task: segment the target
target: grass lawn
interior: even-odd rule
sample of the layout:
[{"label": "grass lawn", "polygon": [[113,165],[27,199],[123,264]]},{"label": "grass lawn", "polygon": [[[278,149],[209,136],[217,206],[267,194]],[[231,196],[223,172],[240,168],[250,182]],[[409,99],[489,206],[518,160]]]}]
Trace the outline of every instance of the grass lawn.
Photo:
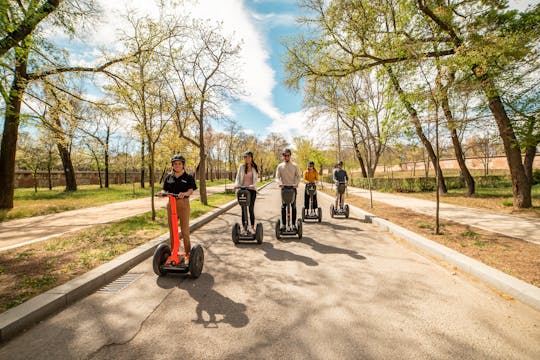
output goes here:
[{"label": "grass lawn", "polygon": [[99,185],[84,185],[78,186],[78,190],[74,192],[64,192],[65,187],[54,187],[51,191],[47,188],[38,188],[38,192],[34,192],[34,188],[21,188],[15,189],[14,198],[14,208],[9,210],[0,210],[0,221],[4,221],[48,214],[88,207],[95,206],[149,196],[150,192],[149,188],[142,189],[139,184],[123,184],[119,185],[112,185],[108,188],[99,188]]},{"label": "grass lawn", "polygon": [[[64,283],[148,241],[168,232],[165,208],[157,211],[157,218],[155,222],[151,221],[150,213],[129,218],[119,222],[90,228],[26,246],[6,251],[0,253],[0,313],[48,290]],[[197,199],[191,201],[191,219],[195,218],[224,204],[234,199],[234,194],[215,194],[208,197],[209,206],[205,206]]]},{"label": "grass lawn", "polygon": [[[47,188],[38,188],[38,192],[34,192],[34,188],[21,188],[15,189],[14,200],[14,208],[9,210],[0,210],[0,222],[5,221],[36,216],[101,205],[117,202],[130,200],[147,196],[150,196],[150,188],[148,184],[144,189],[138,184],[116,184],[112,185],[108,188],[99,188],[99,185],[82,185],[78,186],[78,190],[74,192],[64,192],[65,186],[54,187],[51,191]],[[207,182],[207,187],[219,185],[227,183],[233,185],[229,180],[217,180],[213,182]],[[156,184],[156,191],[161,190],[162,184]]]}]

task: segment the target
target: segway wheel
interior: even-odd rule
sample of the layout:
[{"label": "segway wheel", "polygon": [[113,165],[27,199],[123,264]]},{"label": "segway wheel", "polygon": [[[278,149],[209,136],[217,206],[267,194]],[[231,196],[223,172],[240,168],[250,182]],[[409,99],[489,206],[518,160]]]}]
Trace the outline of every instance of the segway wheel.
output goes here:
[{"label": "segway wheel", "polygon": [[297,235],[300,240],[302,237],[302,225],[303,225],[301,220],[299,218],[297,221]]},{"label": "segway wheel", "polygon": [[161,243],[156,249],[153,256],[153,269],[156,275],[163,276],[167,274],[167,270],[164,270],[163,267],[167,259],[171,254],[171,251],[169,245],[165,243]]},{"label": "segway wheel", "polygon": [[333,203],[330,208],[330,214],[333,219],[335,214],[335,209]]},{"label": "segway wheel", "polygon": [[197,244],[192,247],[190,252],[189,267],[189,271],[192,278],[197,278],[201,275],[204,263],[204,252],[202,246]]},{"label": "segway wheel", "polygon": [[236,244],[240,243],[239,242],[239,239],[240,227],[238,223],[235,223],[232,228],[232,241]]},{"label": "segway wheel", "polygon": [[317,210],[318,222],[320,223],[322,220],[322,209],[319,207]]},{"label": "segway wheel", "polygon": [[345,217],[348,218],[349,216],[349,207],[347,203],[344,207]]},{"label": "segway wheel", "polygon": [[263,238],[263,227],[261,223],[258,223],[256,226],[256,230],[255,235],[257,243],[258,244],[262,244]]},{"label": "segway wheel", "polygon": [[301,216],[302,221],[305,221],[305,215],[306,211],[305,207],[302,207],[302,211]]},{"label": "segway wheel", "polygon": [[275,235],[278,240],[281,238],[281,229],[280,231],[281,224],[279,219],[276,220],[275,229]]}]

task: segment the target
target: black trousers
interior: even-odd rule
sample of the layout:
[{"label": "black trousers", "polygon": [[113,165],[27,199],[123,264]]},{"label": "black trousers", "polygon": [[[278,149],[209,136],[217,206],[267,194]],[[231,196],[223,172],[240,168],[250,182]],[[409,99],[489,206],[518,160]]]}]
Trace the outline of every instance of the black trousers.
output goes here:
[{"label": "black trousers", "polygon": [[[250,203],[248,207],[249,214],[251,226],[254,226],[255,222],[254,205],[256,197],[256,190],[247,189],[250,193]],[[246,219],[245,218],[244,211],[242,211],[242,224],[243,224],[248,220]]]},{"label": "black trousers", "polygon": [[[309,195],[306,187],[304,195],[304,206],[306,210],[309,208]],[[317,194],[315,193],[313,197],[313,209],[317,209]]]},{"label": "black trousers", "polygon": [[[295,195],[291,205],[292,211],[291,209],[292,215],[292,221],[291,225],[297,226],[296,225],[296,219],[297,215],[296,206],[296,200],[297,190],[295,187],[294,191]],[[282,202],[281,212],[282,224],[284,227],[286,224],[286,218],[287,204],[286,204]]]}]

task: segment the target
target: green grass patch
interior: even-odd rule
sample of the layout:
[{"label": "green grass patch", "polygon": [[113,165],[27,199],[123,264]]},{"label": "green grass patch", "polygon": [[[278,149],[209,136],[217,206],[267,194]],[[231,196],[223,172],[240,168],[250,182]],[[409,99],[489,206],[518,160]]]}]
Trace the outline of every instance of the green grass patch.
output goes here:
[{"label": "green grass patch", "polygon": [[476,233],[477,232],[471,231],[470,230],[462,233],[462,236],[468,237],[474,239],[478,239],[476,238],[480,237],[480,234]]},{"label": "green grass patch", "polygon": [[420,222],[416,224],[419,228],[433,230],[435,226],[434,225],[434,224],[422,222]]},{"label": "green grass patch", "polygon": [[485,247],[489,244],[487,242],[477,241],[478,242],[474,242],[473,245],[479,247]]},{"label": "green grass patch", "polygon": [[503,200],[502,202],[503,206],[509,207],[513,206],[513,201],[509,200]]}]

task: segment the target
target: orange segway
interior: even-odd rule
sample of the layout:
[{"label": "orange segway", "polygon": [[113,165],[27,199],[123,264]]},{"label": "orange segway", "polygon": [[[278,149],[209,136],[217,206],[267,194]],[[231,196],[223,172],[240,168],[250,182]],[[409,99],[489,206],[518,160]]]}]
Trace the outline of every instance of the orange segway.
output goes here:
[{"label": "orange segway", "polygon": [[177,194],[165,192],[163,195],[168,197],[171,210],[171,215],[172,223],[173,247],[171,252],[169,244],[165,242],[160,244],[156,249],[153,256],[153,269],[157,276],[163,276],[170,272],[173,273],[190,273],[191,277],[198,278],[202,271],[204,263],[204,252],[202,246],[198,244],[192,246],[188,259],[185,254],[180,252],[180,234],[179,234],[176,205]]}]

